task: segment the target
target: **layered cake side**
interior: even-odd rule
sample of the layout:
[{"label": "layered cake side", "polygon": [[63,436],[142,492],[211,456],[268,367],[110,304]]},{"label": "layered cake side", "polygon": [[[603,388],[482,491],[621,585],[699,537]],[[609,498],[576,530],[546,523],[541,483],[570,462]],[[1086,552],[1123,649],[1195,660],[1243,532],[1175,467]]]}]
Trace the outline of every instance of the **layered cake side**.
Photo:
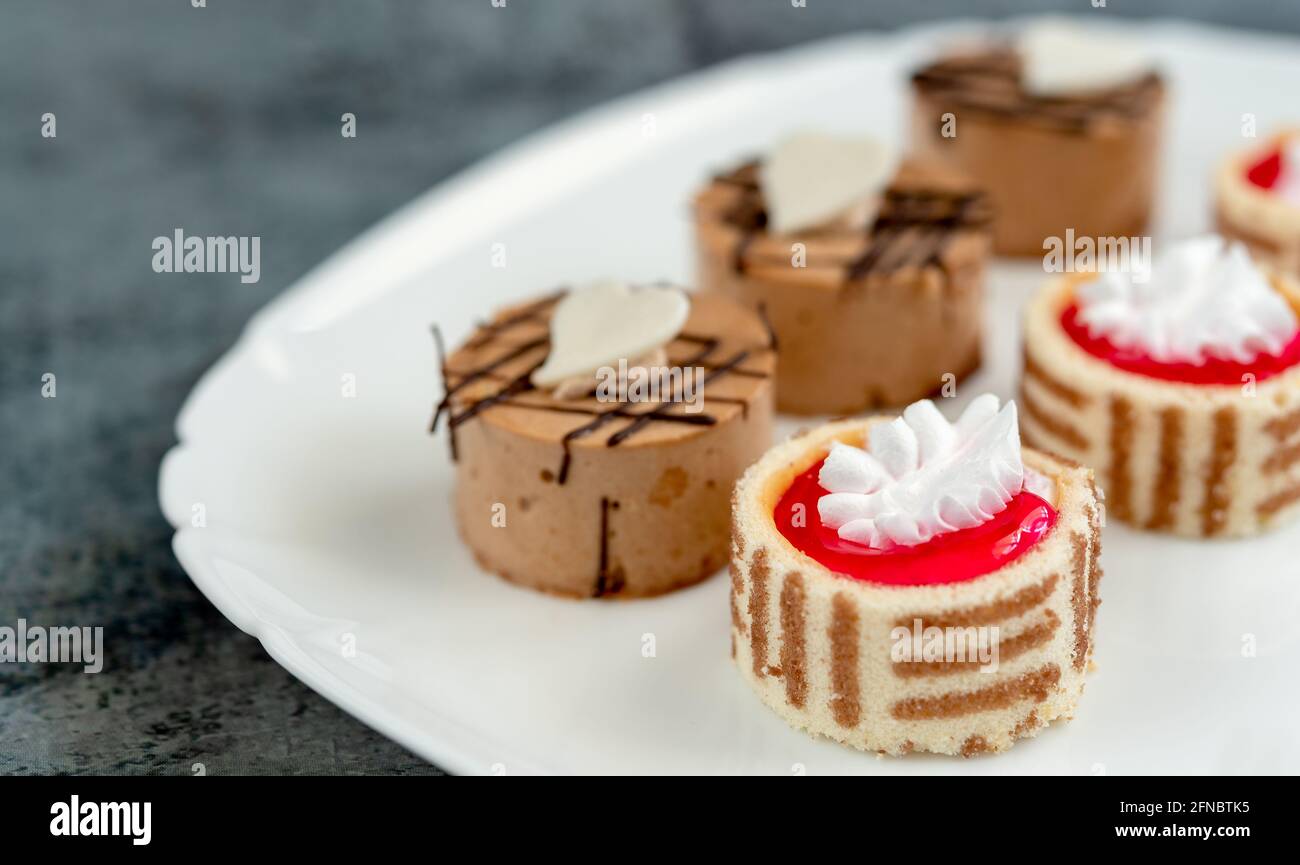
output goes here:
[{"label": "layered cake side", "polygon": [[1300,129],[1284,129],[1271,136],[1258,146],[1233,154],[1222,163],[1215,176],[1215,218],[1218,231],[1225,236],[1245,243],[1256,258],[1292,276],[1300,278]]},{"label": "layered cake side", "polygon": [[[1254,282],[1249,269],[1222,283],[1201,283],[1185,269],[1157,263],[1157,271],[1143,290],[1145,314],[1107,295],[1097,274],[1073,274],[1051,282],[1032,302],[1025,318],[1024,376],[1019,400],[1026,441],[1094,467],[1106,495],[1107,514],[1140,527],[1190,536],[1238,536],[1258,533],[1296,516],[1300,508],[1300,338],[1296,335],[1294,310],[1300,309],[1300,293],[1293,282],[1277,276],[1238,298],[1234,291]],[[1197,351],[1192,344],[1198,333],[1223,346],[1218,356]],[[1134,337],[1147,326],[1136,320],[1145,315],[1157,322],[1149,349]],[[1098,304],[1091,331],[1080,311],[1091,304]],[[1270,330],[1273,353],[1264,352],[1262,336]],[[1202,265],[1220,269],[1228,264],[1211,258]],[[1226,352],[1247,352],[1236,360]],[[1124,323],[1130,333],[1112,327]]]},{"label": "layered cake side", "polygon": [[[446,392],[435,418],[435,428],[445,420],[456,471],[455,511],[461,535],[483,567],[523,586],[574,597],[629,597],[654,595],[699,581],[727,564],[730,489],[738,475],[770,445],[776,360],[769,331],[757,314],[716,295],[690,295],[684,322],[659,345],[634,355],[602,357],[627,385],[637,369],[679,371],[657,396],[635,393],[631,388],[603,393],[592,369],[555,384],[537,384],[537,374],[555,354],[553,316],[568,295],[559,293],[498,312],[442,363]],[[620,327],[620,319],[644,317],[635,306],[622,307],[629,292],[615,293],[610,321],[586,320],[562,333],[565,340],[594,341]],[[630,289],[631,297],[653,288]]]},{"label": "layered cake side", "polygon": [[695,197],[698,280],[702,290],[726,295],[749,307],[764,309],[780,341],[782,361],[778,369],[777,396],[780,411],[798,414],[848,414],[875,407],[901,405],[935,392],[979,368],[983,286],[990,214],[986,198],[958,173],[934,163],[907,159],[883,177],[883,187],[813,225],[794,228],[771,225],[771,190],[764,190],[764,162],[750,162],[713,179]]},{"label": "layered cake side", "polygon": [[1161,77],[1136,57],[1111,58],[1116,40],[1110,36],[1032,27],[1017,40],[964,47],[916,71],[912,77],[913,100],[911,146],[917,155],[945,161],[962,170],[988,191],[998,216],[994,229],[994,250],[1007,255],[1042,255],[1046,237],[1128,237],[1144,234],[1151,215],[1165,108],[1165,88]]},{"label": "layered cake side", "polygon": [[[1007,483],[1007,500],[999,507],[960,483],[938,499],[937,514],[975,527],[941,533],[912,547],[877,550],[867,545],[870,534],[899,534],[898,515],[878,506],[875,527],[864,536],[831,514],[844,503],[816,506],[802,517],[821,534],[818,542],[793,529],[787,511],[808,478],[827,480],[826,468],[842,445],[859,451],[877,428],[898,422],[876,418],[831,423],[777,446],[748,471],[737,486],[732,550],[731,639],[737,670],[762,701],[793,726],[865,750],[900,756],[913,751],[965,756],[1002,751],[1055,720],[1072,718],[1089,667],[1100,594],[1100,509],[1090,470],[1035,451],[1023,451],[1023,469],[1035,492]],[[899,652],[933,633],[949,648],[991,639],[992,655]],[[959,451],[936,472],[965,475]],[[970,517],[983,506],[996,513]],[[826,531],[838,522],[838,539]],[[921,452],[930,445],[921,431]]]}]

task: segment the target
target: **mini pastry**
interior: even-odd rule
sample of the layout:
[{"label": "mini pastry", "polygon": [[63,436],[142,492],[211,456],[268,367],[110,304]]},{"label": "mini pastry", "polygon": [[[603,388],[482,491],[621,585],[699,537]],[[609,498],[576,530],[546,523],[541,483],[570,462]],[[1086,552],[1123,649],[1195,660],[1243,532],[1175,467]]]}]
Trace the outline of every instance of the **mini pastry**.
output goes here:
[{"label": "mini pastry", "polygon": [[1255,258],[1293,276],[1300,277],[1300,128],[1279,132],[1261,146],[1233,155],[1220,168],[1216,178],[1216,219],[1219,230],[1224,236],[1246,243]]},{"label": "mini pastry", "polygon": [[1294,281],[1260,271],[1243,246],[1211,236],[1181,243],[1157,258],[1149,273],[1072,274],[1054,281],[1031,302],[1025,324],[1025,372],[1020,401],[1026,441],[1095,467],[1105,493],[1108,514],[1141,527],[1191,536],[1236,536],[1257,533],[1295,515],[1300,505],[1300,334],[1296,314],[1300,298]]},{"label": "mini pastry", "polygon": [[969,755],[1006,750],[1018,738],[1034,735],[1050,721],[1071,718],[1090,662],[1100,576],[1099,506],[1089,469],[1020,446],[1016,406],[987,395],[977,398],[953,425],[927,400],[910,405],[899,419],[875,418],[833,422],[777,446],[746,472],[735,490],[731,605],[733,654],[740,673],[761,699],[792,725],[861,749],[897,755],[913,751]]},{"label": "mini pastry", "polygon": [[440,357],[445,392],[433,419],[434,430],[445,415],[457,472],[455,511],[461,535],[483,567],[523,586],[568,596],[627,597],[654,595],[698,582],[726,564],[730,491],[737,477],[771,442],[775,356],[769,332],[757,315],[717,296],[691,295],[677,288],[603,282],[499,311],[449,357]]},{"label": "mini pastry", "polygon": [[751,162],[712,180],[695,198],[699,285],[705,291],[720,293],[765,312],[782,346],[776,394],[780,411],[798,414],[847,414],[878,406],[901,405],[934,392],[974,371],[980,363],[981,304],[989,213],[984,197],[959,174],[940,165],[911,160],[898,163],[891,151],[877,141],[802,134],[783,142],[761,162]]},{"label": "mini pastry", "polygon": [[1143,52],[1110,31],[1099,32],[1052,20],[1028,26],[1014,43],[988,44],[955,52],[917,71],[912,77],[914,102],[911,144],[916,154],[942,159],[964,171],[989,192],[997,217],[994,230],[994,250],[1008,255],[1042,255],[1045,237],[1064,237],[1069,229],[1078,237],[1137,236],[1145,232],[1152,206],[1165,99],[1164,84]]}]

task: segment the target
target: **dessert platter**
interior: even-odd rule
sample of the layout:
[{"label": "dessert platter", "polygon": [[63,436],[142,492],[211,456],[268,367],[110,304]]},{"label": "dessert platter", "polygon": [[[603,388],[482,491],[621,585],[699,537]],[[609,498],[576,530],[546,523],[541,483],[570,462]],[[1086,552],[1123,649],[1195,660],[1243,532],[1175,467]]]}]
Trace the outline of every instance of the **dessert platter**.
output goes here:
[{"label": "dessert platter", "polygon": [[[422,197],[357,240],[263,310],[188,399],[160,474],[160,498],[181,564],[211,602],[296,676],[358,718],[447,770],[461,773],[1082,774],[1298,771],[1300,578],[1300,139],[1292,94],[1256,82],[1300,80],[1300,53],[1286,40],[1151,22],[1106,32],[1033,19],[1004,27],[964,24],[850,37],[723,65],[598,109],[516,145]],[[1150,236],[1155,256],[1135,267],[1047,272],[1044,241]]]}]

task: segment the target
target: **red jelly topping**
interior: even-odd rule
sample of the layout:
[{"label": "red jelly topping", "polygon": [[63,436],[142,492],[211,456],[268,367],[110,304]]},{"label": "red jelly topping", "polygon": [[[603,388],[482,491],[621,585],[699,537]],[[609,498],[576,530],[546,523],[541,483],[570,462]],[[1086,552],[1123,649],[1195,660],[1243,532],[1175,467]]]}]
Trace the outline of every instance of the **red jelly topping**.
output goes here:
[{"label": "red jelly topping", "polygon": [[[1057,513],[1050,503],[1026,491],[1013,498],[1004,510],[980,526],[940,535],[921,545],[881,550],[840,539],[836,531],[820,524],[818,501],[826,492],[817,481],[823,460],[798,477],[778,502],[773,515],[778,530],[796,548],[832,571],[860,581],[893,585],[931,585],[968,581],[1003,567],[1030,550],[1055,525]],[[802,513],[804,526],[793,525],[796,512]]]},{"label": "red jelly topping", "polygon": [[1295,334],[1279,355],[1260,354],[1252,362],[1244,363],[1229,359],[1210,357],[1201,365],[1184,362],[1163,362],[1153,359],[1137,348],[1120,348],[1103,336],[1093,337],[1078,319],[1078,305],[1071,305],[1062,314],[1061,323],[1064,330],[1084,350],[1122,370],[1156,379],[1200,385],[1242,385],[1246,375],[1253,375],[1257,383],[1285,372],[1300,362],[1300,330]]},{"label": "red jelly topping", "polygon": [[1249,182],[1258,187],[1270,191],[1276,184],[1281,174],[1283,163],[1283,158],[1280,148],[1268,154],[1247,169],[1246,177]]}]

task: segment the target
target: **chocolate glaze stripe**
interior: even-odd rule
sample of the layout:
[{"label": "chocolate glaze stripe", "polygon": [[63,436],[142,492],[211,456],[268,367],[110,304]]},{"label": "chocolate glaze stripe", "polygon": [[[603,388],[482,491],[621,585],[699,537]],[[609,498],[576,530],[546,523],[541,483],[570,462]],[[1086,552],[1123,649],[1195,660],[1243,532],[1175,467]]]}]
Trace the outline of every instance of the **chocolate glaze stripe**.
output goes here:
[{"label": "chocolate glaze stripe", "polygon": [[528,323],[545,323],[547,319],[540,317],[540,314],[556,304],[567,292],[566,288],[561,288],[522,308],[506,318],[495,322],[483,322],[478,325],[478,333],[464,347],[471,349],[479,348],[492,341],[496,336],[521,324]]},{"label": "chocolate glaze stripe", "polygon": [[1071,608],[1073,622],[1074,639],[1073,654],[1073,666],[1076,671],[1082,671],[1087,663],[1089,650],[1088,609],[1089,602],[1088,569],[1089,546],[1087,537],[1077,531],[1071,534],[1072,573]]},{"label": "chocolate glaze stripe", "polygon": [[713,180],[724,185],[735,186],[745,190],[752,190],[756,191],[759,189],[758,170],[760,163],[759,159],[751,159],[738,166],[730,171],[714,175]]},{"label": "chocolate glaze stripe", "polygon": [[[441,379],[443,384],[445,398],[450,373],[447,367],[446,360],[445,346],[440,329],[435,323],[430,327],[435,346],[435,354]],[[441,410],[442,402],[440,401],[435,408],[435,411],[429,425],[429,433],[433,434],[436,430],[438,421],[442,412]]]},{"label": "chocolate glaze stripe", "polygon": [[891,706],[890,713],[897,720],[930,720],[956,717],[1001,709],[1025,701],[1043,702],[1060,681],[1060,668],[1055,664],[1048,664],[1010,679],[1004,679],[981,689],[964,692],[951,692],[932,697],[917,697],[898,701]]},{"label": "chocolate glaze stripe", "polygon": [[780,663],[784,675],[786,699],[791,706],[802,709],[805,704],[807,692],[805,631],[806,621],[805,605],[806,593],[802,577],[797,573],[787,573],[784,579],[780,599],[781,642],[780,651]]},{"label": "chocolate glaze stripe", "polygon": [[1202,531],[1207,537],[1219,534],[1226,525],[1232,500],[1232,493],[1227,477],[1237,457],[1237,414],[1234,408],[1228,406],[1218,410],[1213,417],[1213,439],[1209,465],[1205,480],[1205,494],[1202,512]]},{"label": "chocolate glaze stripe", "polygon": [[[935,233],[925,232],[924,243],[918,248],[906,245],[897,249],[891,259],[890,271],[909,264],[924,266],[941,264],[941,254],[952,232],[987,224],[992,218],[987,196],[982,193],[932,189],[893,189],[886,190],[880,211],[867,233],[868,247],[845,264],[849,280],[860,278],[875,267],[885,250],[875,248],[882,242],[889,248],[901,230],[908,227],[938,229]],[[750,247],[766,227],[767,219],[758,184],[742,185],[729,178],[714,178],[719,182],[740,186],[743,194],[723,220],[738,229],[739,235],[732,257],[733,271],[743,274],[748,268],[747,256]]]},{"label": "chocolate glaze stripe", "polygon": [[733,559],[729,567],[730,584],[729,595],[731,620],[733,628],[743,637],[748,635],[748,630],[740,611],[740,597],[743,593],[743,579],[738,566]]},{"label": "chocolate glaze stripe", "polygon": [[899,617],[894,626],[912,629],[915,618],[922,618],[922,629],[936,627],[942,629],[973,626],[991,626],[1019,616],[1040,606],[1048,600],[1060,579],[1059,575],[1051,574],[1038,583],[1028,586],[1007,597],[981,605],[930,616],[915,615]]},{"label": "chocolate glaze stripe", "polygon": [[849,262],[846,268],[845,280],[852,282],[856,282],[866,277],[876,266],[885,255],[891,246],[903,232],[904,227],[892,224],[883,226],[878,230],[873,229],[871,236],[871,242],[867,249],[856,258]]},{"label": "chocolate glaze stripe", "polygon": [[950,231],[934,230],[928,227],[917,227],[913,229],[916,242],[906,257],[885,262],[882,266],[887,273],[901,269],[909,264],[914,264],[920,267],[934,267],[945,269],[943,254],[953,235]]},{"label": "chocolate glaze stripe", "polygon": [[760,548],[754,552],[749,570],[749,583],[748,610],[750,618],[750,632],[753,674],[757,677],[761,678],[767,675],[767,650],[769,613],[768,606],[768,586],[769,572],[766,549]]},{"label": "chocolate glaze stripe", "polygon": [[[1060,618],[1050,609],[1045,611],[1043,619],[1029,626],[1014,636],[1000,641],[998,648],[998,663],[1007,662],[1032,649],[1040,647],[1049,641],[1060,625]],[[892,668],[895,675],[901,678],[910,678],[951,675],[978,670],[983,664],[978,660],[956,661],[894,662]]]},{"label": "chocolate glaze stripe", "polygon": [[[892,273],[910,264],[942,266],[942,253],[954,232],[986,224],[989,218],[986,205],[987,199],[982,193],[953,193],[937,190],[890,190],[886,192],[885,203],[873,224],[868,235],[871,245],[846,266],[846,280],[857,281],[874,271]],[[916,202],[929,203],[942,202],[948,210],[934,213],[935,207],[921,208],[916,206]],[[916,242],[905,242],[909,236]]]},{"label": "chocolate glaze stripe", "polygon": [[600,597],[616,594],[622,590],[624,583],[621,569],[611,569],[609,560],[610,556],[610,523],[609,514],[610,510],[618,510],[620,504],[605,497],[601,498],[599,559],[597,577],[592,597]]},{"label": "chocolate glaze stripe", "polygon": [[[438,404],[430,430],[436,431],[439,418],[449,410],[452,397],[469,384],[482,379],[488,374],[535,349],[548,345],[549,340],[544,337],[524,343],[515,345],[510,351],[485,365],[470,372],[454,385],[448,386],[444,378],[444,397]],[[458,425],[457,416],[451,415],[449,422],[452,426]],[[528,375],[542,364],[540,360],[528,370]],[[518,375],[510,381],[509,387],[517,387]],[[466,412],[476,407],[476,402]],[[488,396],[483,402],[493,398]],[[444,366],[444,377],[446,371]]]},{"label": "chocolate glaze stripe", "polygon": [[[549,337],[511,345],[511,350],[483,366],[464,373],[462,378],[451,384],[442,351],[441,335],[435,325],[434,329],[444,387],[444,397],[439,403],[430,426],[433,433],[444,411],[449,414],[449,444],[453,461],[457,459],[458,452],[455,429],[488,408],[508,404],[520,407],[559,413],[576,413],[588,415],[593,419],[566,434],[562,440],[563,459],[557,478],[559,484],[565,483],[571,461],[570,442],[593,432],[615,419],[630,419],[629,426],[607,438],[606,446],[616,446],[654,421],[700,425],[716,425],[717,418],[709,414],[685,415],[671,412],[670,408],[681,403],[680,395],[650,411],[634,412],[628,407],[634,404],[627,400],[607,410],[588,410],[577,407],[522,403],[511,398],[534,389],[530,375],[545,361],[545,355],[519,375],[505,380],[497,391],[473,403],[458,414],[450,411],[452,397],[471,382],[500,379],[495,370],[536,348],[549,346]],[[701,347],[692,355],[678,363],[683,366],[704,366],[707,371],[700,384],[729,373],[737,376],[767,378],[768,373],[738,368],[750,352],[743,351],[721,364],[711,364],[706,359],[721,343],[717,338],[684,333],[672,340],[698,343]],[[533,304],[525,310],[501,322],[482,340],[471,340],[480,348],[490,345],[500,334],[521,323],[532,320],[525,312],[535,315],[558,298],[550,297]],[[732,402],[728,397],[714,397],[715,401]]]},{"label": "chocolate glaze stripe", "polygon": [[856,727],[861,717],[859,671],[859,616],[854,604],[844,595],[837,593],[832,600],[831,620],[828,629],[831,653],[831,695],[829,707],[836,723],[845,728]]},{"label": "chocolate glaze stripe", "polygon": [[[565,406],[527,402],[509,399],[503,399],[494,405],[530,410],[595,417],[605,414],[610,414],[627,419],[635,419],[649,413],[645,411],[638,412],[619,407],[604,410],[579,406]],[[656,417],[656,420],[692,425],[714,425],[717,419],[706,415],[685,415],[670,414]],[[713,397],[713,401],[725,401],[720,397]]]},{"label": "chocolate glaze stripe", "polygon": [[1273,419],[1265,425],[1265,429],[1278,440],[1284,442],[1300,432],[1300,408]]},{"label": "chocolate glaze stripe", "polygon": [[1075,133],[1087,130],[1093,122],[1107,116],[1116,116],[1126,119],[1140,119],[1154,104],[1162,88],[1159,76],[1153,73],[1129,84],[1086,96],[1038,97],[1024,91],[1020,82],[1020,65],[1012,49],[996,49],[977,56],[941,60],[915,72],[912,77],[913,85],[937,103],[951,103],[947,108],[981,111],[995,115],[1045,122]]},{"label": "chocolate glaze stripe", "polygon": [[1103,574],[1100,562],[1101,550],[1101,519],[1098,494],[1095,483],[1091,478],[1089,482],[1093,499],[1090,510],[1089,557],[1089,588],[1088,629],[1090,645],[1095,645],[1093,639],[1097,610],[1101,603],[1099,587]]},{"label": "chocolate glaze stripe", "polygon": [[1087,395],[1073,388],[1056,378],[1045,370],[1026,350],[1023,355],[1025,376],[1034,380],[1047,391],[1076,408],[1081,408],[1087,405],[1091,400]]},{"label": "chocolate glaze stripe", "polygon": [[876,228],[890,225],[939,227],[951,229],[982,226],[991,221],[993,215],[988,195],[981,191],[962,191],[916,188],[895,188],[886,190],[883,205],[872,226]]},{"label": "chocolate glaze stripe", "polygon": [[1257,505],[1257,514],[1264,519],[1268,519],[1288,507],[1300,501],[1300,484],[1296,484],[1264,500]]},{"label": "chocolate glaze stripe", "polygon": [[1108,501],[1112,510],[1119,519],[1132,522],[1133,518],[1131,454],[1133,440],[1136,434],[1134,407],[1125,397],[1116,396],[1111,399],[1109,447],[1111,453],[1110,480],[1108,491]]},{"label": "chocolate glaze stripe", "polygon": [[[550,397],[544,397],[545,402],[535,403],[526,403],[515,400],[504,400],[497,404],[538,410],[594,416],[611,412],[626,418],[636,418],[647,412],[628,410],[626,401],[611,409],[590,408],[579,406],[556,405]],[[701,344],[706,347],[688,357],[679,359],[668,358],[667,365],[680,368],[701,366],[707,370],[717,370],[723,365],[709,363],[703,358],[721,343],[717,338],[680,334],[672,342],[683,341]],[[667,414],[658,418],[666,421],[700,425],[713,425],[717,420],[706,414],[682,416]],[[756,378],[768,378],[768,374],[763,371],[734,368],[727,371],[733,375]],[[742,405],[743,413],[747,416],[748,401],[742,398],[715,397],[711,401]],[[594,387],[584,398],[590,399],[595,397],[596,391]],[[679,402],[683,395],[679,393],[672,402]],[[495,377],[501,380],[512,380],[504,377]],[[708,379],[702,377],[701,384]]]},{"label": "chocolate glaze stripe", "polygon": [[1160,435],[1158,472],[1153,492],[1153,511],[1148,527],[1154,530],[1173,529],[1178,505],[1181,498],[1182,456],[1184,448],[1184,415],[1182,409],[1176,406],[1168,406],[1159,415]]},{"label": "chocolate glaze stripe", "polygon": [[744,274],[747,269],[746,258],[749,248],[757,238],[757,232],[751,230],[742,232],[732,252],[732,270],[738,274]]},{"label": "chocolate glaze stripe", "polygon": [[1300,441],[1289,446],[1279,448],[1268,456],[1262,467],[1265,472],[1282,472],[1300,461]]},{"label": "chocolate glaze stripe", "polygon": [[[587,436],[597,431],[610,421],[618,418],[618,411],[627,411],[632,402],[624,401],[613,409],[599,413],[588,422],[567,432],[561,439],[562,461],[557,473],[557,483],[562,484],[566,482],[572,459],[571,445],[573,441]],[[606,441],[606,446],[613,447],[650,423],[662,411],[662,406],[653,410],[637,414],[629,426],[609,437]],[[701,342],[701,348],[687,363],[700,364],[720,343],[716,338],[691,336],[687,335],[687,341]],[[711,415],[701,414],[696,417],[710,418],[710,423],[717,423]],[[710,374],[706,374],[701,384],[708,381]]]},{"label": "chocolate glaze stripe", "polygon": [[[607,446],[617,446],[651,421],[680,416],[671,411],[681,403],[679,399],[660,404],[655,410],[638,415],[636,419],[625,428],[614,433],[606,442]],[[748,351],[740,351],[730,360],[706,373],[701,382],[701,387],[712,379],[719,377],[731,371],[750,356]],[[716,423],[716,419],[711,419],[710,423]],[[696,417],[710,417],[704,414]]]},{"label": "chocolate glaze stripe", "polygon": [[1090,442],[1073,426],[1055,416],[1039,404],[1037,400],[1030,395],[1027,389],[1022,386],[1017,402],[1026,419],[1060,441],[1079,451],[1087,451],[1090,447]]}]

